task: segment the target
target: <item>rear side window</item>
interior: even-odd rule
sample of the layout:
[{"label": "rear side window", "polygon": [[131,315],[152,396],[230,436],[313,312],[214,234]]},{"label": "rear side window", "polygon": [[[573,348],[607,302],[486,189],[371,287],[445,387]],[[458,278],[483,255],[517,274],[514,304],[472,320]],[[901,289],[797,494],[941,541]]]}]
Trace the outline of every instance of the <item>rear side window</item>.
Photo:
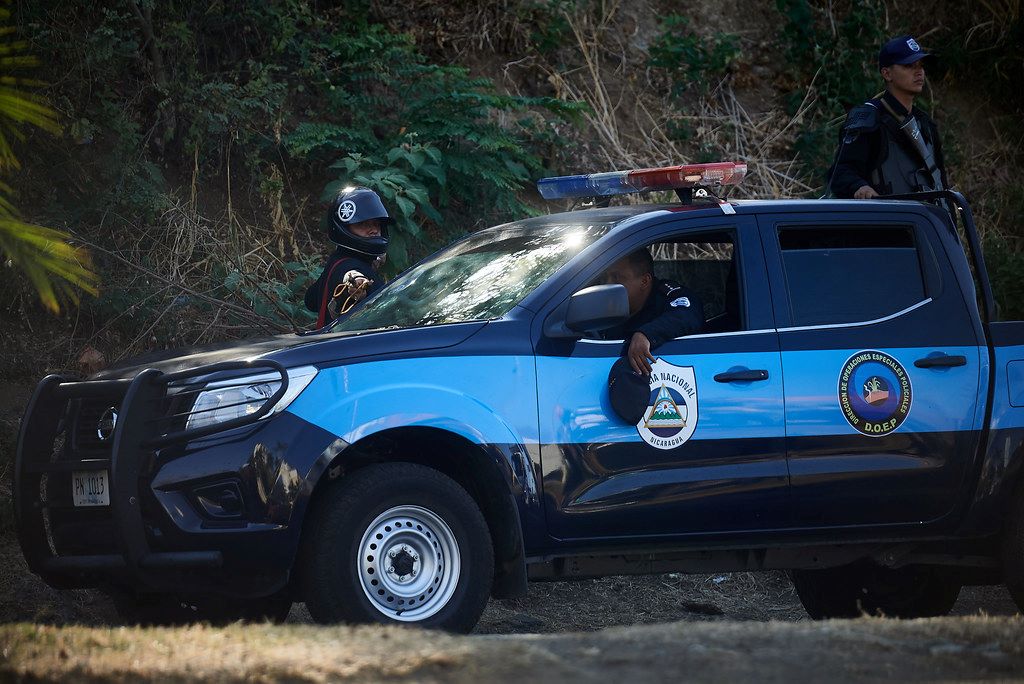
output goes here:
[{"label": "rear side window", "polygon": [[841,324],[868,321],[894,314],[925,299],[925,289],[920,260],[912,227],[796,227],[779,229],[779,239],[794,326]]}]

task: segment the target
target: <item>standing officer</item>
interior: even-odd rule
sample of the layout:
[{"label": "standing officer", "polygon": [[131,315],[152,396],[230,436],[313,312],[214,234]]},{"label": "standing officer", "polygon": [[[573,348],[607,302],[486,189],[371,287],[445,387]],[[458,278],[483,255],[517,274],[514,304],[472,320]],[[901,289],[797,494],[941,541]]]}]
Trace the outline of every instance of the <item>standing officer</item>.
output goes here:
[{"label": "standing officer", "polygon": [[653,274],[653,259],[647,248],[640,248],[616,262],[604,274],[605,284],[621,284],[627,289],[630,317],[624,323],[604,331],[602,335],[605,339],[627,339],[625,354],[633,371],[646,375],[651,374],[652,349],[676,337],[700,332],[704,324],[703,306],[695,294],[676,283],[655,278]]},{"label": "standing officer", "polygon": [[884,195],[946,189],[948,185],[938,132],[935,124],[926,113],[914,105],[914,100],[922,91],[925,81],[924,59],[930,57],[910,35],[904,35],[886,42],[880,50],[878,64],[885,86],[884,94],[850,110],[841,133],[841,140],[830,176],[829,186],[835,197],[863,199]]},{"label": "standing officer", "polygon": [[388,243],[388,225],[390,218],[378,195],[367,187],[350,187],[342,190],[333,201],[327,215],[329,239],[337,245],[335,252],[329,257],[319,278],[305,293],[306,308],[318,313],[317,329],[349,313],[355,304],[384,287],[384,280],[376,271],[384,262]]}]

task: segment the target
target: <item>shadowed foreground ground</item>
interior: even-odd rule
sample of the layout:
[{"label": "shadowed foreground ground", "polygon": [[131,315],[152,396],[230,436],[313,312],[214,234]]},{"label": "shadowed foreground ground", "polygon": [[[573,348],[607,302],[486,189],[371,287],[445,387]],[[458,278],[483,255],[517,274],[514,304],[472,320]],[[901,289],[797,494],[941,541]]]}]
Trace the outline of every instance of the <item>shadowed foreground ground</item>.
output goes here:
[{"label": "shadowed foreground ground", "polygon": [[459,637],[411,629],[326,627],[313,626],[303,604],[294,605],[287,626],[236,625],[221,629],[199,626],[175,629],[123,628],[107,596],[92,590],[56,591],[28,572],[15,541],[0,537],[0,603],[0,681],[15,679],[66,681],[208,680],[213,681],[513,681],[517,684],[554,681],[634,681],[806,680],[846,681],[885,678],[916,680],[1024,679],[1024,622],[1003,587],[965,587],[952,617],[925,621],[870,619],[816,623],[808,621],[784,573],[739,573],[699,576],[673,574],[533,584],[525,598],[491,602],[473,636]]},{"label": "shadowed foreground ground", "polygon": [[912,621],[869,619],[822,622],[683,622],[558,635],[454,636],[402,628],[236,625],[221,629],[199,626],[174,629],[91,628],[17,624],[0,626],[0,677],[52,681],[100,680],[121,681],[209,680],[220,681],[364,681],[368,680],[464,682],[601,681],[726,681],[736,679],[766,681],[802,679],[840,681],[872,679],[926,680],[1015,679],[1024,677],[1024,620],[1018,617],[963,617]]}]

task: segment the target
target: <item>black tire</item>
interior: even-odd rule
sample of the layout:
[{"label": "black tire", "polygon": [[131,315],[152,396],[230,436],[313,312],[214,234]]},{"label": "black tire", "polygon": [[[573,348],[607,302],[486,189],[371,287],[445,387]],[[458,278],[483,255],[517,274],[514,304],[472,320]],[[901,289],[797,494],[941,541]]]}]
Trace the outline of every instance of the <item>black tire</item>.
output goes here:
[{"label": "black tire", "polygon": [[1003,537],[1001,557],[1004,582],[1019,611],[1024,614],[1024,487],[1018,487],[1015,494],[1015,498],[1010,508]]},{"label": "black tire", "polygon": [[310,615],[318,622],[410,624],[456,632],[469,632],[476,624],[487,603],[493,580],[493,551],[489,531],[478,506],[461,486],[434,469],[407,463],[374,464],[342,478],[325,491],[304,524],[304,535],[298,570],[299,581]]},{"label": "black tire", "polygon": [[869,564],[857,564],[821,570],[793,570],[790,575],[801,602],[810,617],[817,620],[832,618],[853,618],[863,614],[905,618],[934,617],[948,614],[954,606],[962,585],[941,569],[918,566],[891,569]]},{"label": "black tire", "polygon": [[127,624],[149,626],[170,626],[204,622],[216,625],[221,625],[239,621],[284,623],[289,613],[292,603],[291,598],[284,592],[265,597],[249,599],[228,598],[216,596],[186,597],[174,594],[162,593],[157,594],[145,593],[141,594],[117,589],[108,591],[120,618]]}]

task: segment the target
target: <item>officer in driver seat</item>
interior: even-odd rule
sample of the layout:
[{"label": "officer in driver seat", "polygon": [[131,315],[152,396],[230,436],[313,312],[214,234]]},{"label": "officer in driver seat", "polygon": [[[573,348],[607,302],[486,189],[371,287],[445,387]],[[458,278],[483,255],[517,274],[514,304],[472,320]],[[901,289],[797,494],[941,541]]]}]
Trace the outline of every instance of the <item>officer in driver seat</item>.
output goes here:
[{"label": "officer in driver seat", "polygon": [[603,279],[606,284],[621,284],[627,289],[630,317],[624,323],[602,331],[603,339],[626,339],[625,356],[634,371],[646,375],[651,374],[651,363],[655,361],[652,350],[667,341],[677,337],[701,332],[705,322],[702,303],[694,292],[672,281],[658,279],[654,275],[654,260],[647,248],[640,248],[616,262],[605,271]]},{"label": "officer in driver seat", "polygon": [[332,202],[328,214],[328,236],[338,247],[328,259],[318,280],[306,291],[304,302],[308,310],[318,313],[316,328],[320,328],[348,314],[357,303],[382,288],[385,280],[377,272],[384,262],[388,245],[388,225],[390,218],[378,195],[367,187],[350,187],[342,190]]}]

